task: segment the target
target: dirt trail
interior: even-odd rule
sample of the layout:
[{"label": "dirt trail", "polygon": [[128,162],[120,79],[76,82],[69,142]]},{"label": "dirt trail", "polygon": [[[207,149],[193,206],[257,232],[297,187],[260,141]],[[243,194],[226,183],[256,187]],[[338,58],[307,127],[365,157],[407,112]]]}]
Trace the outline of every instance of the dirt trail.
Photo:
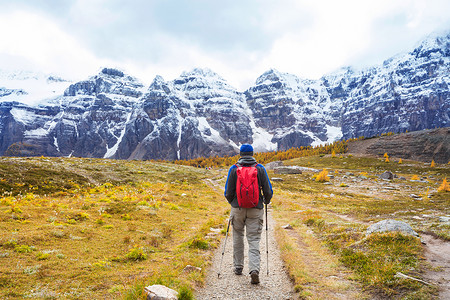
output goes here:
[{"label": "dirt trail", "polygon": [[246,242],[245,261],[245,265],[242,276],[238,276],[233,273],[232,244],[232,239],[231,234],[228,237],[222,265],[220,279],[217,274],[218,274],[220,263],[222,256],[223,242],[216,252],[212,266],[206,279],[205,287],[196,293],[196,299],[275,299],[279,300],[290,299],[295,299],[295,295],[291,281],[288,277],[279,253],[278,247],[274,237],[274,226],[276,226],[270,214],[269,215],[269,275],[267,276],[266,240],[265,229],[262,234],[260,247],[261,255],[260,285],[251,285],[250,278],[247,267],[248,261],[247,252],[248,248]]},{"label": "dirt trail", "polygon": [[427,260],[431,265],[432,269],[427,272],[424,279],[439,287],[439,299],[450,299],[450,242],[446,242],[442,240],[435,238],[431,235],[421,234],[422,238],[426,244],[425,249],[425,256]]}]

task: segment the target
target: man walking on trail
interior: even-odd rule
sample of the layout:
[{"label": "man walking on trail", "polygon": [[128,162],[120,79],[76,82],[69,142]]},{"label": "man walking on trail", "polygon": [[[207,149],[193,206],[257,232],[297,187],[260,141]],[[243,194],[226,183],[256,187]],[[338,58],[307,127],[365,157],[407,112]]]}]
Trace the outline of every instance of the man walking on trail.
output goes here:
[{"label": "man walking on trail", "polygon": [[[229,169],[224,195],[231,205],[231,214],[233,229],[233,251],[234,273],[241,276],[244,264],[244,228],[246,231],[246,235],[248,243],[249,272],[251,277],[251,284],[259,284],[260,258],[260,242],[264,219],[264,204],[269,204],[273,194],[272,187],[266,171],[263,165],[257,163],[253,155],[253,147],[248,144],[243,144],[240,148],[240,158],[237,163]],[[250,177],[255,178],[254,189],[252,186]],[[252,199],[252,197],[256,200],[248,202],[246,199]]]}]

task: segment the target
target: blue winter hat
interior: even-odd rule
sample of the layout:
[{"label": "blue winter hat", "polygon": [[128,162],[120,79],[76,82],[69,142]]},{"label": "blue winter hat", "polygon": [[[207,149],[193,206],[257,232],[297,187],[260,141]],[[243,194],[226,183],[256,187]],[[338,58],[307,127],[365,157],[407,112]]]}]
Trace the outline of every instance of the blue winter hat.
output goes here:
[{"label": "blue winter hat", "polygon": [[240,156],[253,156],[253,147],[249,144],[243,144],[242,146],[241,144],[240,151]]}]

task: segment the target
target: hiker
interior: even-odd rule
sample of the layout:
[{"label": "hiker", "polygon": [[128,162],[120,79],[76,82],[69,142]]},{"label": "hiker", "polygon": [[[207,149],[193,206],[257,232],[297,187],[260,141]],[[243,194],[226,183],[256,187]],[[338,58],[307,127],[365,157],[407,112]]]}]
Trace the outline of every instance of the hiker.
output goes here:
[{"label": "hiker", "polygon": [[[260,258],[260,242],[263,226],[264,204],[269,204],[273,194],[272,187],[266,171],[263,165],[257,163],[253,155],[253,147],[249,144],[243,144],[240,148],[240,159],[229,170],[224,193],[225,197],[231,205],[231,220],[233,227],[233,251],[234,273],[241,276],[244,264],[244,228],[246,231],[246,235],[248,243],[248,253],[249,261],[248,266],[252,284],[259,284]],[[250,171],[249,167],[256,168],[257,174],[256,198],[253,207],[248,208],[240,207],[239,203],[242,203],[242,192],[237,190],[238,174],[243,174]],[[241,182],[241,175],[238,180]],[[244,207],[249,205],[240,205]],[[238,200],[238,193],[240,198]]]}]

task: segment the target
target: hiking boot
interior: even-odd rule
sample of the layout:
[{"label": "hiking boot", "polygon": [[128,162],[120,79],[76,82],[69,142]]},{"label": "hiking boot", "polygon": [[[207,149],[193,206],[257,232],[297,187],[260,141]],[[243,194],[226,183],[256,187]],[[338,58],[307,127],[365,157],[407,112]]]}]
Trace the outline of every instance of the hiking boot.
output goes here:
[{"label": "hiking boot", "polygon": [[243,268],[237,267],[234,269],[234,273],[237,275],[242,275]]},{"label": "hiking boot", "polygon": [[251,284],[258,284],[260,283],[259,278],[259,272],[255,270],[250,272],[251,280]]}]

